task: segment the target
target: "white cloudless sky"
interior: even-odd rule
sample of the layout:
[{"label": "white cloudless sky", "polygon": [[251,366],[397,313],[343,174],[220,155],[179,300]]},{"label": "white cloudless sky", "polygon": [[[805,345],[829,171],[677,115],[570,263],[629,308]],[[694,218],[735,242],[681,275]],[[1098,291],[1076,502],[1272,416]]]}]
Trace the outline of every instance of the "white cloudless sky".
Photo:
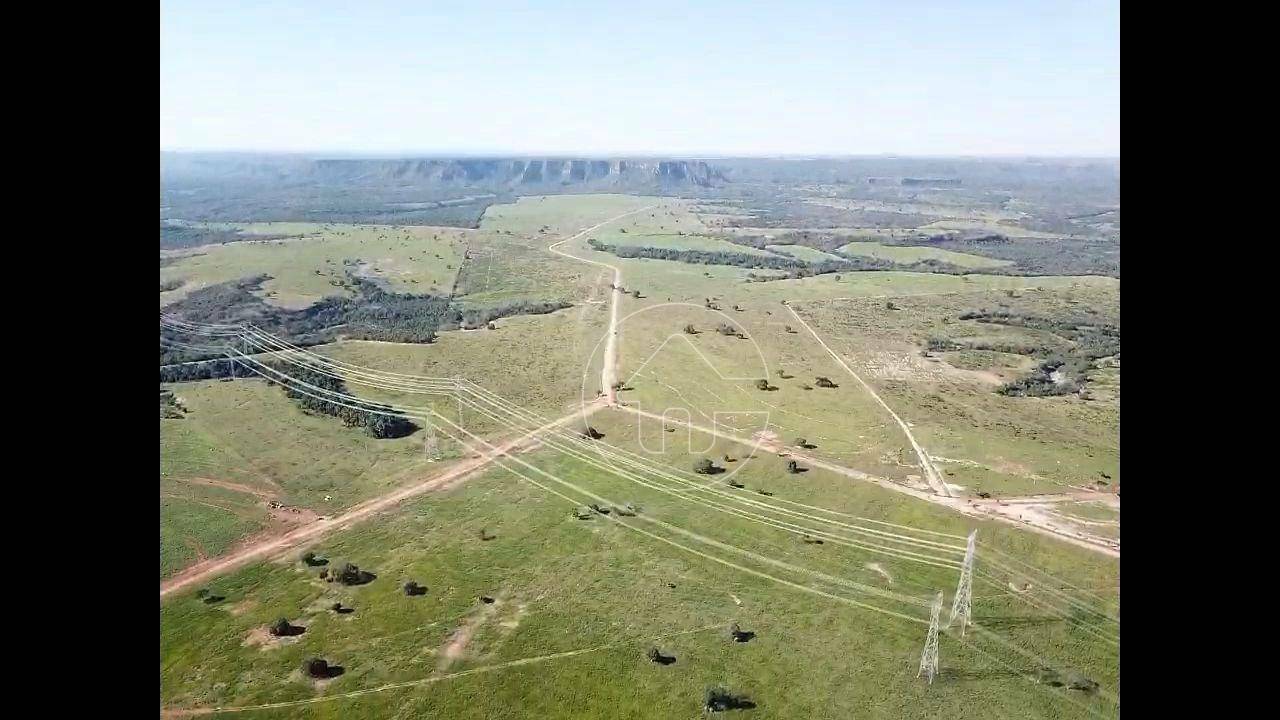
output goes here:
[{"label": "white cloudless sky", "polygon": [[1002,155],[1119,156],[1119,1],[1090,0],[931,0],[795,2],[652,1],[413,2],[406,0],[275,2],[162,0],[160,43],[160,148],[387,154],[444,153],[755,155],[801,154]]}]

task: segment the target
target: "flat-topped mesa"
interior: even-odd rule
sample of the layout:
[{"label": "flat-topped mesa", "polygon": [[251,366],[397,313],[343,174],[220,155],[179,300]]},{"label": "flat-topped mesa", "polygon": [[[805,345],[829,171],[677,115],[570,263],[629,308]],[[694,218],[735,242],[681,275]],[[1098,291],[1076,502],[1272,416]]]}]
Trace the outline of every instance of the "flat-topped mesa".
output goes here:
[{"label": "flat-topped mesa", "polygon": [[728,182],[722,171],[703,160],[668,158],[491,157],[483,158],[297,158],[214,156],[162,156],[161,179],[205,179],[335,183],[369,186],[462,186],[495,190],[537,187],[584,189],[635,189],[668,186],[712,187]]}]

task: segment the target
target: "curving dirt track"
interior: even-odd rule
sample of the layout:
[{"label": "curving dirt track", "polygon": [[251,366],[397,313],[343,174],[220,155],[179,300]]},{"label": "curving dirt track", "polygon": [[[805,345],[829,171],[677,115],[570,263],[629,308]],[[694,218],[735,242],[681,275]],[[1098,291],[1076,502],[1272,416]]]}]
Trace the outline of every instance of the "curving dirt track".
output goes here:
[{"label": "curving dirt track", "polygon": [[582,230],[575,234],[551,244],[547,249],[552,253],[578,261],[611,269],[614,273],[611,308],[611,316],[606,338],[605,355],[602,373],[602,389],[605,393],[610,405],[617,405],[617,398],[615,389],[617,360],[616,348],[618,312],[622,291],[622,274],[620,268],[614,265],[579,257],[557,249],[559,245],[576,240],[604,226],[628,216],[654,208],[655,204],[620,214]]}]

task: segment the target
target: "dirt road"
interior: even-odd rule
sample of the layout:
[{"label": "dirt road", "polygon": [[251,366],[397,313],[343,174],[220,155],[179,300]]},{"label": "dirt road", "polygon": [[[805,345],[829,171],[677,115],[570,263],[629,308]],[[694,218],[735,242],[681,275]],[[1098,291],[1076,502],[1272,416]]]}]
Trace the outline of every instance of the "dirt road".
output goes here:
[{"label": "dirt road", "polygon": [[616,347],[618,314],[622,293],[622,274],[620,268],[614,265],[579,257],[558,249],[557,246],[576,240],[604,226],[628,216],[654,208],[657,204],[647,206],[615,216],[578,232],[572,236],[558,241],[547,247],[550,252],[578,261],[604,267],[613,270],[614,274],[612,295],[610,324],[607,333],[601,382],[603,391],[610,405],[617,405],[617,396],[614,387],[617,374],[617,364]]},{"label": "dirt road", "polygon": [[788,303],[787,308],[794,318],[804,326],[817,341],[866,391],[898,424],[913,447],[930,486],[937,493],[946,497],[955,497],[950,489],[937,471],[928,455],[915,439],[909,427],[856,372],[852,370],[836,352],[831,349],[813,329]]},{"label": "dirt road", "polygon": [[[859,480],[873,483],[885,489],[946,507],[967,516],[998,521],[1060,540],[1097,552],[1116,557],[1120,555],[1119,543],[1107,539],[1082,534],[1042,513],[1031,513],[1018,509],[1029,507],[1025,503],[1005,505],[1000,501],[984,501],[944,496],[917,489],[860,471],[830,462],[787,448],[788,457],[806,464]],[[621,405],[622,410],[670,424],[678,425],[771,452],[779,452],[784,449],[780,444],[758,438],[746,439],[719,430]],[[1039,496],[1034,503],[1053,503],[1057,496]],[[1080,493],[1066,495],[1062,500],[1077,500]]]},{"label": "dirt road", "polygon": [[476,457],[464,460],[431,478],[364,502],[329,520],[320,520],[278,536],[266,538],[224,555],[208,559],[191,566],[161,582],[160,595],[162,600],[167,596],[249,563],[314,540],[333,531],[346,529],[381,512],[389,509],[401,502],[433,490],[448,487],[485,468],[494,458],[519,451],[522,446],[537,441],[537,436],[552,428],[583,417],[584,413],[593,413],[605,406],[600,403],[593,403],[518,437],[500,444]]}]

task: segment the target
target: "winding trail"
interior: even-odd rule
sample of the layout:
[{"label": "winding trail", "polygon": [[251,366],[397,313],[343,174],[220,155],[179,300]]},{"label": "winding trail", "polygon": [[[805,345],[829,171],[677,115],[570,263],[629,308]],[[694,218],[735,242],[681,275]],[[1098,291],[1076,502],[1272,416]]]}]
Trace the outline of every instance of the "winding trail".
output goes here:
[{"label": "winding trail", "polygon": [[868,383],[863,380],[835,351],[831,349],[805,320],[787,302],[786,307],[793,317],[807,329],[813,337],[866,391],[898,424],[914,449],[929,484],[937,494],[950,498],[955,497],[941,477],[925,451],[916,440],[909,427],[883,400]]},{"label": "winding trail", "polygon": [[601,379],[603,391],[610,405],[617,405],[617,392],[614,386],[617,374],[617,363],[616,346],[618,313],[622,292],[622,276],[621,269],[614,265],[580,257],[558,249],[557,246],[576,240],[604,226],[629,216],[657,207],[656,203],[609,218],[585,229],[573,235],[551,244],[547,249],[552,253],[578,261],[611,269],[614,273],[611,308],[611,316],[606,338],[605,354]]}]

